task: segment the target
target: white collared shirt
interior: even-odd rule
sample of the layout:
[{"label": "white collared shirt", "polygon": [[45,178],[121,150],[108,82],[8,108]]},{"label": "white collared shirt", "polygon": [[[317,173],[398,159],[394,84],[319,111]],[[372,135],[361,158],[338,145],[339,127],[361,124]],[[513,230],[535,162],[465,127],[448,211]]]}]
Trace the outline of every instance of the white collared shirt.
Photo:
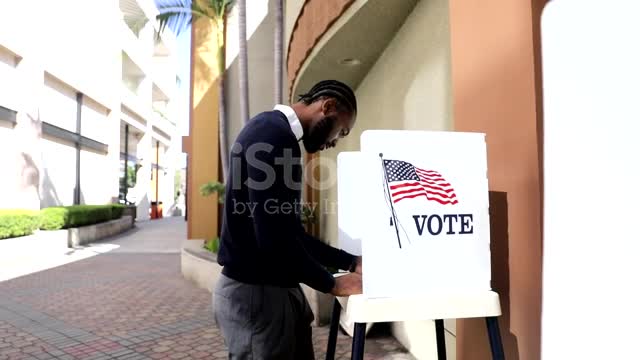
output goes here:
[{"label": "white collared shirt", "polygon": [[274,110],[280,111],[282,113],[287,117],[290,126],[295,136],[297,141],[300,141],[304,134],[302,125],[294,110],[290,106],[279,104],[274,107]]}]

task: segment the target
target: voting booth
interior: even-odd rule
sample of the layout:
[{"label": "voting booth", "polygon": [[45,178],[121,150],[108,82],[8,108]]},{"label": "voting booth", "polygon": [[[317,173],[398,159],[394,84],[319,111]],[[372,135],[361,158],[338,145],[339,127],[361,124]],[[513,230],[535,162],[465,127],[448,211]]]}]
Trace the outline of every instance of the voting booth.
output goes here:
[{"label": "voting booth", "polygon": [[363,294],[346,298],[338,298],[334,306],[327,359],[333,359],[339,319],[354,324],[353,359],[362,359],[366,327],[367,323],[415,320],[435,320],[439,359],[445,359],[443,319],[486,317],[494,359],[503,359],[502,346],[496,317],[501,314],[498,295],[491,290],[489,206],[485,134],[452,132],[375,130],[364,132],[361,137],[361,150],[357,152],[343,152],[338,155],[338,212],[339,246],[347,251],[363,256]]}]

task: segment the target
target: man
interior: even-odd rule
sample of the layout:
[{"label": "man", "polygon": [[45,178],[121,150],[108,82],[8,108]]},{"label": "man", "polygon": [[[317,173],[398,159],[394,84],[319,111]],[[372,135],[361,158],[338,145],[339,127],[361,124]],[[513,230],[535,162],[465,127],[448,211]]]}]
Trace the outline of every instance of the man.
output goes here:
[{"label": "man", "polygon": [[[357,111],[355,94],[348,86],[338,81],[329,80],[320,82],[291,107],[279,105],[272,111],[262,113],[253,118],[239,134],[231,152],[220,247],[217,261],[224,267],[214,293],[214,315],[229,350],[229,359],[284,359],[301,360],[314,359],[310,325],[314,316],[298,283],[304,283],[319,291],[340,296],[362,293],[361,258],[331,247],[305,233],[300,221],[300,190],[302,178],[300,140],[307,152],[313,153],[335,146],[340,137],[347,136],[354,125]],[[335,278],[322,265],[351,271],[346,275]]]}]

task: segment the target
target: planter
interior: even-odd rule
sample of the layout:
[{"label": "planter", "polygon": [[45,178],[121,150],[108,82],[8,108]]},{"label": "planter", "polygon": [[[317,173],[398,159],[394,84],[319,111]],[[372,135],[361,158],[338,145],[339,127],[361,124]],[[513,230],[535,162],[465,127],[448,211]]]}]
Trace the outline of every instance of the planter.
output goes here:
[{"label": "planter", "polygon": [[68,247],[74,247],[90,243],[112,236],[119,234],[133,227],[133,219],[129,216],[123,216],[119,219],[113,220],[101,223],[75,228],[71,228],[67,230],[68,234]]},{"label": "planter", "polygon": [[203,248],[203,240],[184,240],[181,254],[181,271],[184,278],[194,283],[199,287],[208,290],[211,294],[217,281],[221,274],[222,268],[217,262],[217,258],[215,254]]},{"label": "planter", "polygon": [[71,247],[82,245],[103,239],[123,232],[133,227],[133,223],[130,216],[123,216],[122,218],[101,223],[77,228],[47,231],[36,231],[33,235],[0,240],[0,256],[17,256],[23,254],[27,254],[40,253],[44,254],[51,253],[64,253]]},{"label": "planter", "polygon": [[126,216],[130,216],[131,218],[131,225],[132,227],[134,223],[137,216],[137,207],[134,205],[128,205],[124,208],[123,213],[123,217]]}]

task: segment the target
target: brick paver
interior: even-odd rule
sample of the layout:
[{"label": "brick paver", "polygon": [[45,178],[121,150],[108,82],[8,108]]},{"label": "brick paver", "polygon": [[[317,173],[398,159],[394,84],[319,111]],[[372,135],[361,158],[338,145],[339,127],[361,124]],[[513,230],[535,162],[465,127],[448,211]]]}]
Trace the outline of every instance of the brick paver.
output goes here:
[{"label": "brick paver", "polygon": [[[180,258],[177,253],[137,252],[121,251],[117,253],[108,253],[0,283],[0,359],[85,359],[90,360],[113,359],[223,359],[227,357],[223,340],[213,321],[210,294],[185,280],[180,273]],[[385,336],[367,339],[366,359],[411,359],[392,337]],[[318,360],[324,358],[328,328],[314,328],[314,343]],[[348,359],[351,339],[340,334],[336,359]],[[143,225],[135,235],[143,237],[150,226],[184,226],[179,222],[170,220]],[[127,241],[134,242],[137,236],[125,235]],[[118,241],[126,249],[126,242]]]}]

